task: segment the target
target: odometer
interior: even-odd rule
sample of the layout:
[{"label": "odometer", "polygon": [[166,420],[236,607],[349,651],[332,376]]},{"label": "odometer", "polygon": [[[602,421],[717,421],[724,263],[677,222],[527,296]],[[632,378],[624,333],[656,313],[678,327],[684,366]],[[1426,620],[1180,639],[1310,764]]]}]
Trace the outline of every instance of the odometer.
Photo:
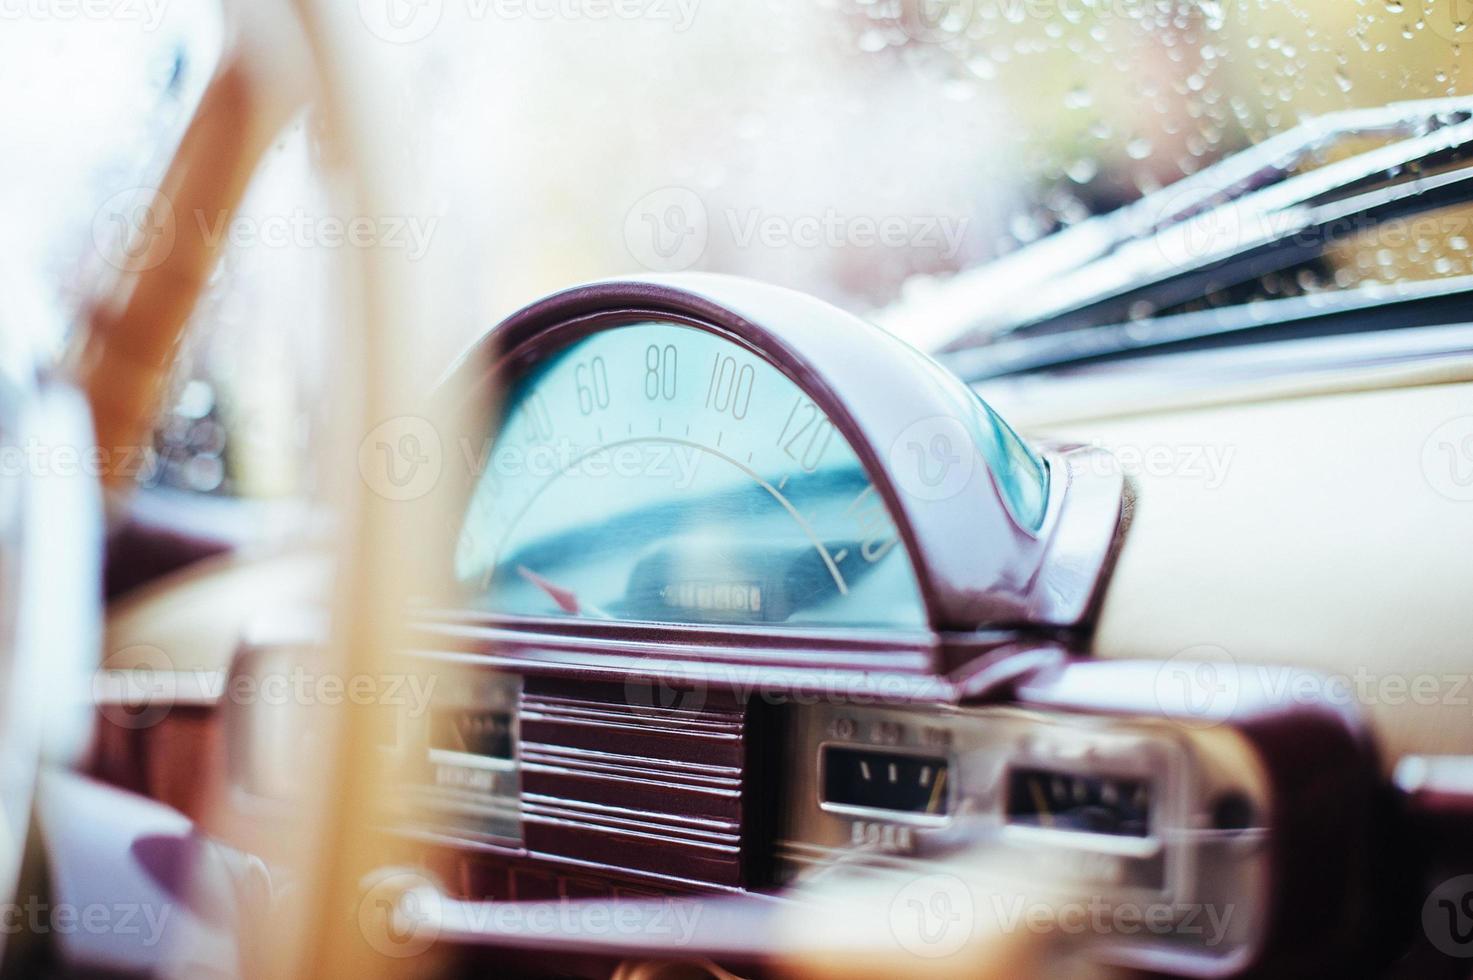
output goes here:
[{"label": "odometer", "polygon": [[570,615],[598,619],[735,624],[923,627],[925,617],[917,581],[891,515],[854,451],[819,405],[773,364],[721,335],[677,323],[653,321],[618,325],[582,338],[543,360],[512,385],[463,526],[457,561],[457,577],[484,609],[520,615]]}]

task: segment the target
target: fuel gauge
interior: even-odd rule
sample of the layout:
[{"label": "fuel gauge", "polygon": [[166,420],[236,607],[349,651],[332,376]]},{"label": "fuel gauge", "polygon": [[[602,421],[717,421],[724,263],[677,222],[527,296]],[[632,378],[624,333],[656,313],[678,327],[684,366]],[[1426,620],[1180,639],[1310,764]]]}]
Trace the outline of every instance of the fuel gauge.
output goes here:
[{"label": "fuel gauge", "polygon": [[855,807],[892,813],[943,817],[951,811],[950,762],[943,757],[864,748],[830,745],[824,747],[821,760],[823,802],[826,806]]}]

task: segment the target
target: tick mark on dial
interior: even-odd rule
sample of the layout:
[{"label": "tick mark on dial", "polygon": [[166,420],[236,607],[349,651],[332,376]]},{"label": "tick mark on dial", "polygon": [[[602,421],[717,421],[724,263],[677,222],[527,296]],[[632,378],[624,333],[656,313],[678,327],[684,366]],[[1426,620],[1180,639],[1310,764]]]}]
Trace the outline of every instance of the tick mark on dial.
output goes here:
[{"label": "tick mark on dial", "polygon": [[841,549],[833,555],[833,560],[836,564],[844,560],[848,553],[848,549]]},{"label": "tick mark on dial", "polygon": [[782,491],[785,487],[788,481],[789,477],[785,474],[777,485],[777,490]]}]

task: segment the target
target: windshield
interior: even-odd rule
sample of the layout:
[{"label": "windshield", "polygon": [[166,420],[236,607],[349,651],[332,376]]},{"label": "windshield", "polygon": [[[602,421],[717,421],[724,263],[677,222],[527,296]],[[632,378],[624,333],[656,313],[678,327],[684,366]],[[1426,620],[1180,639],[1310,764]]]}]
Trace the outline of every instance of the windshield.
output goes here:
[{"label": "windshield", "polygon": [[[924,293],[952,276],[1139,198],[1324,112],[1469,91],[1464,33],[1453,0],[1407,2],[1173,2],[1169,0],[981,0],[724,4],[651,0],[595,10],[595,4],[432,4],[406,25],[368,24],[400,79],[404,118],[419,131],[410,151],[427,176],[421,209],[438,224],[425,259],[455,285],[439,314],[447,350],[532,297],[574,281],[642,270],[700,269],[749,275],[802,289],[866,313]],[[1403,246],[1346,247],[1310,271],[1293,269],[1262,287],[1270,294],[1467,271],[1463,235],[1434,242],[1412,227]]]},{"label": "windshield", "polygon": [[[706,270],[746,275],[800,289],[880,319],[922,349],[937,350],[966,331],[938,328],[923,300],[962,274],[1143,198],[1322,114],[1469,92],[1467,36],[1457,0],[1232,0],[815,0],[811,2],[711,3],[698,0],[443,0],[417,4],[361,2],[347,22],[390,80],[382,107],[415,191],[389,214],[366,216],[375,240],[400,249],[437,288],[421,332],[422,376],[432,378],[473,338],[514,308],[571,282],[645,271]],[[6,156],[10,188],[64,185],[56,195],[30,195],[10,212],[23,215],[53,197],[67,205],[25,251],[43,266],[44,288],[26,283],[35,308],[60,299],[61,320],[76,309],[77,270],[99,266],[90,226],[105,201],[147,182],[145,148],[116,160],[114,130],[136,132],[142,145],[175,139],[178,113],[159,123],[161,91],[187,107],[211,58],[171,61],[175,35],[198,30],[199,14],[164,7],[154,22],[132,23],[152,6],[100,5],[109,16],[64,23],[45,6],[28,5],[0,35],[12,131],[27,151]],[[1345,234],[1310,259],[1162,303],[1122,301],[1115,320],[1470,273],[1464,213],[1458,208],[1377,235]],[[255,199],[273,203],[230,239],[264,254],[262,229],[281,227],[293,250],[342,247],[318,205],[299,206],[301,173],[279,167],[284,194],[263,186]],[[1312,170],[1376,143],[1377,136],[1315,148],[1296,166]],[[270,480],[203,470],[174,483],[228,488]],[[1217,242],[1215,225],[1164,253],[1190,256]],[[54,57],[102,38],[110,59]],[[1059,280],[1025,284],[1033,302],[1059,296]],[[300,138],[312,167],[319,167],[310,126]],[[272,294],[265,281],[244,285],[266,304]],[[64,77],[61,64],[87,65],[87,78]],[[923,316],[892,316],[897,305],[925,310]],[[14,233],[45,221],[10,222]]]}]

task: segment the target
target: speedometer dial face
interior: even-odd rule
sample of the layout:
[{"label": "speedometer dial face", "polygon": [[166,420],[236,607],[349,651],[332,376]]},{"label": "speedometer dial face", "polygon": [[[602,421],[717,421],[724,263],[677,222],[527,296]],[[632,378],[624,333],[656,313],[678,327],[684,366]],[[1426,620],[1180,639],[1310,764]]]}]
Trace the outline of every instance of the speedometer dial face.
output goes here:
[{"label": "speedometer dial face", "polygon": [[457,577],[480,607],[497,613],[677,623],[855,626],[919,629],[926,620],[915,574],[887,507],[852,448],[819,406],[780,370],[751,351],[711,332],[670,322],[644,322],[612,327],[573,343],[513,383],[464,520],[456,560]]}]

